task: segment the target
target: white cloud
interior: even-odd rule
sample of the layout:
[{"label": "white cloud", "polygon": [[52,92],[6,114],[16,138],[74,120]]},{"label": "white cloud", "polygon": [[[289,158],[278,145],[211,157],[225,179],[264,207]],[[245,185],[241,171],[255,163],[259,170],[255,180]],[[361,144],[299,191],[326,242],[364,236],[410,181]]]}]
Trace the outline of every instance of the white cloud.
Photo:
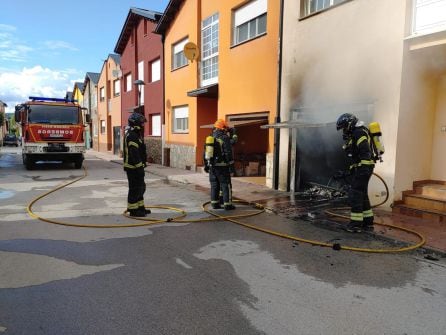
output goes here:
[{"label": "white cloud", "polygon": [[16,28],[10,25],[0,24],[0,61],[9,62],[23,62],[27,60],[29,52],[31,52],[33,49],[16,38],[14,34],[16,30]]},{"label": "white cloud", "polygon": [[27,100],[29,96],[37,96],[56,97],[61,98],[65,97],[66,91],[72,91],[75,80],[71,79],[82,77],[81,73],[75,69],[55,70],[37,65],[31,68],[24,68],[19,71],[0,69],[0,99],[8,105],[7,112],[13,112],[16,104],[21,103]]},{"label": "white cloud", "polygon": [[[20,63],[24,63],[30,60],[31,51],[39,52],[39,54],[48,55],[48,51],[52,51],[52,55],[57,55],[57,51],[62,50],[76,51],[80,50],[66,41],[56,40],[48,40],[41,43],[37,47],[32,47],[18,37],[16,27],[4,24],[0,24],[0,64]],[[37,55],[34,53],[33,58]]]},{"label": "white cloud", "polygon": [[16,29],[16,27],[14,26],[9,25],[5,24],[0,24],[0,31],[15,31]]},{"label": "white cloud", "polygon": [[80,49],[78,49],[69,43],[64,41],[56,40],[49,40],[44,42],[45,47],[52,50],[61,49],[66,49],[74,51],[78,51]]}]

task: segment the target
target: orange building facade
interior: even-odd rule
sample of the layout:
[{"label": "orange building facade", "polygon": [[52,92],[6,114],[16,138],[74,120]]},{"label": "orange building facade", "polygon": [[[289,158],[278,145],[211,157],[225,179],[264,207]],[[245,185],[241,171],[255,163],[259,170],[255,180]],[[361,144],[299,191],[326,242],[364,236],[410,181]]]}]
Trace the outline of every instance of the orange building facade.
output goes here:
[{"label": "orange building facade", "polygon": [[116,154],[120,154],[120,138],[121,114],[120,71],[120,56],[115,54],[110,54],[104,62],[100,75],[97,87],[98,106],[97,109],[97,120],[92,120],[92,122],[96,122],[98,131],[98,151],[109,152]]},{"label": "orange building facade", "polygon": [[[278,47],[280,9],[278,1],[258,0],[247,1],[233,0],[222,1],[198,0],[171,0],[155,31],[162,34],[164,39],[165,107],[165,155],[170,166],[194,170],[201,165],[205,137],[210,133],[212,124],[219,118],[224,119],[237,129],[239,141],[234,147],[237,175],[267,175],[272,168],[273,132],[259,127],[263,124],[274,123],[277,109]],[[193,51],[192,43],[197,46],[198,55],[192,60],[186,59],[184,54],[185,46]],[[245,170],[250,161],[258,163],[257,174]]]}]

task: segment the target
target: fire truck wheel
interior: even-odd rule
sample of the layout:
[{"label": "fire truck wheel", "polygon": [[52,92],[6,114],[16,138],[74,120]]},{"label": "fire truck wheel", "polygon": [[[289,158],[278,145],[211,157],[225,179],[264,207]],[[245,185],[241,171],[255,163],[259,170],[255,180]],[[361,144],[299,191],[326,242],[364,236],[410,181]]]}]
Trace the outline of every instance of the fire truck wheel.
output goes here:
[{"label": "fire truck wheel", "polygon": [[24,161],[25,168],[28,170],[33,170],[35,166],[35,164],[33,160],[29,158],[26,158]]},{"label": "fire truck wheel", "polygon": [[81,169],[82,167],[83,160],[80,159],[75,161],[74,162],[75,169]]}]

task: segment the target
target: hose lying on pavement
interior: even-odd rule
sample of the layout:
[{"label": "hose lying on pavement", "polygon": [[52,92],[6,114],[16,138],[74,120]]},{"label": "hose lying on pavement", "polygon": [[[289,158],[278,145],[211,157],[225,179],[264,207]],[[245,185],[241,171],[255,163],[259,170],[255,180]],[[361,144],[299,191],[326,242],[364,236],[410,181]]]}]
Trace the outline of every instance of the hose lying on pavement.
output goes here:
[{"label": "hose lying on pavement", "polygon": [[[395,249],[377,249],[361,248],[343,245],[336,243],[328,243],[321,241],[306,239],[271,230],[237,220],[239,218],[257,215],[265,211],[264,206],[258,203],[242,201],[235,201],[235,202],[253,207],[254,210],[244,214],[234,215],[221,215],[214,211],[207,210],[210,201],[203,203],[202,207],[203,211],[213,216],[212,217],[197,219],[192,219],[184,220],[187,214],[184,210],[173,207],[165,206],[146,206],[146,208],[153,208],[170,210],[179,213],[176,216],[165,219],[155,219],[147,217],[143,218],[131,217],[125,211],[122,215],[142,222],[127,224],[86,224],[65,222],[51,219],[40,216],[34,213],[32,209],[33,205],[41,199],[88,176],[85,166],[83,169],[84,173],[83,175],[52,189],[33,199],[27,206],[27,212],[32,218],[49,223],[54,224],[72,227],[87,228],[118,228],[139,227],[170,222],[181,223],[204,222],[219,220],[229,221],[245,227],[283,238],[312,245],[332,248],[336,250],[346,250],[359,252],[378,253],[393,253],[409,251],[421,247],[425,242],[425,238],[418,232],[405,228],[388,224],[376,223],[377,224],[390,227],[404,231],[417,236],[420,240],[417,244]],[[328,214],[340,217],[346,217],[335,213],[327,212]],[[331,210],[346,209],[348,208],[338,208]],[[382,178],[378,176],[383,182]]]}]

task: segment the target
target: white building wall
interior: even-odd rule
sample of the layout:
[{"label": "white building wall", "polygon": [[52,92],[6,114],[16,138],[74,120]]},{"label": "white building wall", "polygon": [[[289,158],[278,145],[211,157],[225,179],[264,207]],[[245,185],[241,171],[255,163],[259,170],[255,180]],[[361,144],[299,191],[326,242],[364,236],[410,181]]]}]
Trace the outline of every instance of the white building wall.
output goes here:
[{"label": "white building wall", "polygon": [[443,75],[439,80],[437,91],[437,98],[436,113],[433,130],[433,154],[431,175],[431,179],[438,180],[446,180],[446,157],[445,153],[446,143],[446,75]]},{"label": "white building wall", "polygon": [[[398,119],[407,1],[403,0],[354,0],[310,17],[300,20],[300,2],[289,0],[285,2],[284,19],[282,93],[281,106],[282,120],[287,120],[291,109],[298,107],[336,106],[354,103],[373,103],[373,114],[369,117],[381,123],[386,151],[383,163],[378,164],[375,170],[386,180],[392,193],[394,182],[395,162],[397,139]],[[281,154],[280,189],[286,189],[286,166],[288,147],[288,131],[281,130]],[[335,122],[338,116],[338,111],[324,115],[324,122]],[[383,185],[375,185],[375,195],[379,197]]]}]

